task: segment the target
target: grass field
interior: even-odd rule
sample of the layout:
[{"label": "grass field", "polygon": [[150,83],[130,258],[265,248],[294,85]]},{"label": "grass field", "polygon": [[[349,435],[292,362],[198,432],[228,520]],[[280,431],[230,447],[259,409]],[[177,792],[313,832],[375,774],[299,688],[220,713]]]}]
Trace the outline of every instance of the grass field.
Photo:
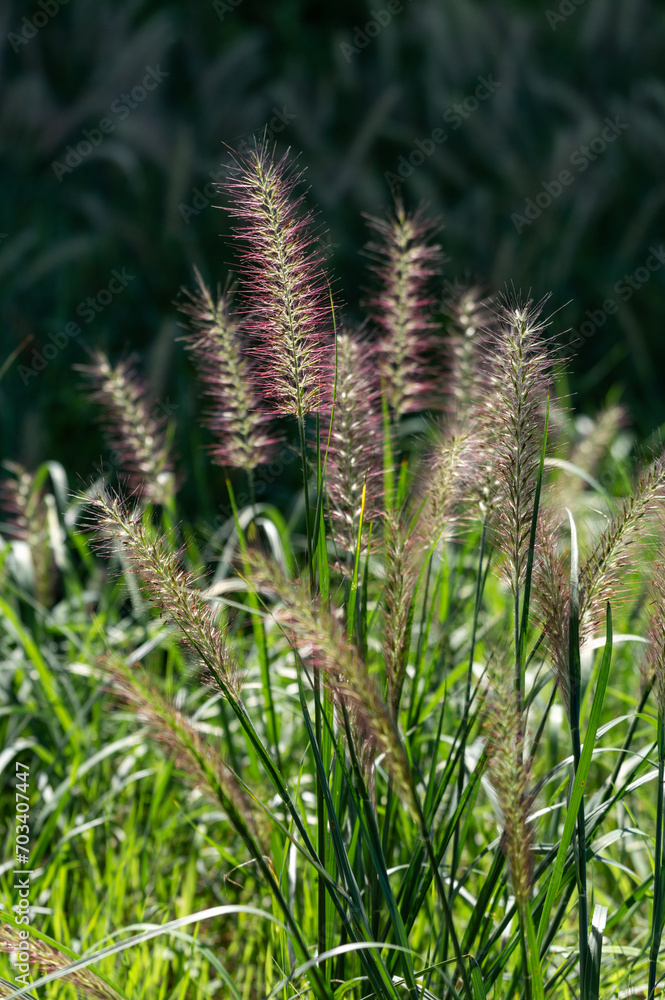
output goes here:
[{"label": "grass field", "polygon": [[[236,224],[241,291],[214,296],[201,281],[188,300],[189,343],[208,401],[213,461],[230,470],[228,515],[219,525],[187,524],[180,515],[168,434],[132,367],[97,356],[88,370],[129,498],[99,482],[81,491],[54,462],[31,473],[8,469],[0,574],[2,867],[4,996],[157,998],[370,997],[650,998],[661,993],[665,667],[665,577],[661,565],[665,464],[658,448],[637,450],[618,405],[580,421],[567,409],[565,368],[548,339],[543,304],[524,303],[513,291],[490,308],[468,289],[440,326],[428,291],[437,278],[437,235],[420,214],[373,221],[369,253],[375,290],[366,303],[375,339],[345,329],[334,309],[291,167],[259,146],[240,163],[228,196]],[[302,489],[285,512],[256,490],[259,474],[292,439],[303,468]],[[18,870],[31,870],[23,896]]]}]

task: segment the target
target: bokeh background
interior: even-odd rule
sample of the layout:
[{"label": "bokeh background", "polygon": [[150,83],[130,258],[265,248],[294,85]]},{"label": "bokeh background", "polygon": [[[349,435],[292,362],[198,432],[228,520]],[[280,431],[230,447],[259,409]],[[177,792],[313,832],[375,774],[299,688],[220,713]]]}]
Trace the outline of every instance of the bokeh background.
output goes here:
[{"label": "bokeh background", "polygon": [[[359,252],[367,238],[362,212],[381,214],[391,206],[395,176],[408,207],[426,201],[445,226],[440,237],[448,257],[441,300],[462,282],[479,282],[492,294],[510,283],[537,296],[552,291],[553,329],[568,356],[570,402],[580,413],[592,412],[610,397],[626,404],[637,436],[646,442],[665,420],[665,335],[665,5],[652,0],[382,0],[325,4],[300,0],[128,0],[4,0],[0,7],[0,411],[3,456],[31,466],[57,458],[74,477],[89,478],[105,447],[76,366],[86,362],[86,349],[101,345],[115,358],[137,351],[160,407],[173,418],[186,502],[206,507],[212,503],[210,481],[196,457],[204,437],[197,420],[199,404],[189,359],[182,347],[176,299],[197,265],[211,283],[223,282],[233,263],[227,220],[211,187],[231,151],[267,128],[280,148],[298,151],[326,231],[322,236],[332,273],[350,316],[357,316],[364,279]],[[557,188],[557,177],[565,170],[572,179]]]}]

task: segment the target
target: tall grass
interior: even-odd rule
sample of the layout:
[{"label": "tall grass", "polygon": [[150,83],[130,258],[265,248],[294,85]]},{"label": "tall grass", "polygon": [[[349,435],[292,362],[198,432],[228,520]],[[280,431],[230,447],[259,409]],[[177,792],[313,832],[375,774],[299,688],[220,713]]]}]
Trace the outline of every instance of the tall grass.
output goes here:
[{"label": "tall grass", "polygon": [[[225,202],[238,222],[238,291],[213,296],[200,276],[184,308],[192,327],[186,335],[207,397],[212,458],[228,470],[228,521],[203,544],[177,513],[177,477],[165,427],[151,423],[149,399],[131,367],[96,356],[90,374],[130,496],[99,482],[72,500],[63,470],[53,465],[7,478],[2,566],[3,814],[10,817],[14,793],[6,765],[20,757],[32,772],[32,988],[1,987],[4,996],[245,997],[507,998],[655,996],[659,988],[663,908],[663,577],[661,564],[665,461],[657,449],[630,484],[622,415],[610,409],[582,433],[560,399],[561,366],[543,309],[512,292],[493,304],[467,289],[444,323],[433,310],[440,253],[422,211],[371,222],[383,242],[370,244],[369,331],[346,330],[293,164],[259,144],[236,164]],[[297,441],[304,478],[291,520],[255,496],[253,478],[280,439]],[[9,956],[18,944],[12,880],[14,827],[11,817],[4,838],[2,947]],[[246,482],[250,503],[237,506],[233,487]]]}]

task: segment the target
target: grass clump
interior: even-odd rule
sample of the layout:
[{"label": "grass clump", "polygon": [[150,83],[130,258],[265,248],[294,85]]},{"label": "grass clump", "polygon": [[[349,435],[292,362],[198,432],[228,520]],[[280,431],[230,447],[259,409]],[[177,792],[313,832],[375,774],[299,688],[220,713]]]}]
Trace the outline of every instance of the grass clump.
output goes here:
[{"label": "grass clump", "polygon": [[[440,253],[423,210],[373,221],[367,331],[340,322],[294,166],[259,144],[235,166],[228,190],[240,248],[237,292],[211,295],[200,275],[183,308],[194,328],[186,334],[206,393],[213,460],[227,469],[230,515],[206,540],[178,515],[176,461],[132,367],[97,356],[89,370],[120,465],[121,494],[101,482],[72,499],[61,467],[11,471],[2,557],[3,809],[11,814],[15,758],[31,767],[31,986],[43,996],[202,997],[430,998],[655,996],[659,984],[663,907],[663,457],[656,449],[633,485],[617,448],[626,420],[615,405],[581,431],[564,405],[563,374],[543,309],[512,292],[493,304],[467,288],[444,320],[434,310]],[[256,471],[293,438],[304,476],[290,519],[255,495]],[[14,826],[7,825],[2,873],[5,928],[0,943],[8,956],[19,950],[13,881]],[[238,507],[233,489],[240,481],[251,502]]]}]

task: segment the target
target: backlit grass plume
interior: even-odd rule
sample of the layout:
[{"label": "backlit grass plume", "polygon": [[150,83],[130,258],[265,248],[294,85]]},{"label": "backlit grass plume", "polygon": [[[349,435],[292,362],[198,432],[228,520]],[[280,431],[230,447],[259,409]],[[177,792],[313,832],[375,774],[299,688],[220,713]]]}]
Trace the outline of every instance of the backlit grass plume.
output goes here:
[{"label": "backlit grass plume", "polygon": [[337,339],[337,383],[331,439],[327,462],[327,492],[330,518],[335,542],[346,553],[354,553],[357,543],[363,488],[366,487],[363,521],[363,544],[368,534],[370,523],[376,518],[380,503],[380,483],[382,448],[376,386],[366,364],[367,345],[349,334],[342,334]]},{"label": "backlit grass plume", "polygon": [[446,392],[450,400],[449,406],[457,420],[465,418],[473,406],[478,404],[480,391],[485,381],[482,363],[483,351],[487,347],[491,314],[478,288],[465,289],[454,299],[447,302],[447,310],[451,323],[447,339],[448,364],[449,368],[446,381]]},{"label": "backlit grass plume", "polygon": [[433,398],[437,379],[432,377],[426,355],[434,325],[431,313],[436,300],[429,292],[430,280],[439,272],[441,253],[439,245],[432,243],[431,238],[437,227],[426,216],[422,209],[408,214],[399,203],[394,214],[386,220],[367,216],[368,225],[379,237],[367,244],[365,252],[370,259],[370,269],[377,278],[377,286],[364,304],[373,323],[378,329],[380,336],[377,346],[379,371],[384,382],[390,407],[396,419],[409,411],[425,409],[433,403],[440,406],[440,400]]},{"label": "backlit grass plume", "polygon": [[377,754],[385,754],[385,765],[391,774],[408,808],[413,806],[413,788],[409,767],[395,721],[378,688],[375,678],[369,674],[357,651],[345,634],[341,623],[319,598],[311,597],[306,586],[301,581],[288,579],[276,564],[270,563],[257,553],[252,553],[249,562],[250,582],[257,591],[276,596],[279,602],[272,612],[275,619],[287,632],[294,649],[322,675],[340,709],[345,708],[350,714],[359,744],[357,750],[374,759]]},{"label": "backlit grass plume", "polygon": [[[22,954],[26,952],[29,956],[29,964],[33,966],[32,975],[35,979],[35,967],[39,968],[41,975],[45,975],[67,967],[72,961],[71,957],[35,937],[30,937],[27,948],[24,939],[20,938],[17,929],[5,924],[0,930],[0,949],[8,953]],[[76,991],[76,995],[91,1000],[121,1000],[121,995],[91,968],[83,968],[67,973],[62,981]],[[8,997],[20,984],[10,984],[0,979],[0,997]],[[35,998],[36,992],[31,992],[26,996]]]},{"label": "backlit grass plume", "polygon": [[384,626],[383,651],[390,705],[393,718],[397,719],[406,675],[413,614],[413,601],[418,569],[417,553],[419,540],[415,534],[414,527],[406,511],[389,510],[383,517],[383,545],[385,565],[385,580],[383,590],[382,614]]},{"label": "backlit grass plume", "polygon": [[593,630],[601,618],[606,602],[616,595],[619,583],[631,566],[635,566],[644,542],[653,534],[655,526],[654,516],[662,507],[665,496],[665,455],[661,454],[644,470],[633,492],[622,502],[620,511],[610,522],[580,570],[579,586],[581,635]]},{"label": "backlit grass plume", "polygon": [[118,498],[105,493],[98,493],[90,499],[91,515],[101,543],[116,542],[126,555],[144,586],[144,592],[151,603],[160,608],[170,622],[177,626],[189,647],[196,653],[224,693],[235,698],[239,697],[240,682],[236,664],[227,647],[222,629],[217,623],[215,613],[202,597],[193,574],[184,569],[167,536],[158,536],[137,510],[129,512]]},{"label": "backlit grass plume", "polygon": [[259,399],[254,389],[250,367],[242,339],[242,331],[232,309],[232,300],[230,292],[213,296],[199,273],[195,268],[197,287],[194,292],[185,291],[189,300],[180,308],[190,319],[192,329],[187,338],[187,347],[193,353],[199,377],[209,402],[207,423],[215,438],[211,451],[214,461],[219,465],[241,468],[249,472],[269,459],[272,441],[266,429],[267,414],[262,411]]},{"label": "backlit grass plume", "polygon": [[420,548],[425,551],[444,538],[449,537],[454,520],[457,515],[466,516],[477,480],[474,440],[469,430],[450,425],[441,430],[437,446],[426,456],[421,473],[422,506],[415,528]]},{"label": "backlit grass plume", "polygon": [[569,626],[570,604],[570,571],[569,564],[570,554],[560,543],[560,526],[551,512],[541,512],[538,535],[539,539],[538,553],[534,567],[534,612],[544,633],[545,645],[549,653],[558,689],[564,703],[568,717],[570,717]]},{"label": "backlit grass plume", "polygon": [[508,860],[513,890],[519,911],[523,915],[530,896],[532,877],[533,826],[528,821],[533,799],[530,792],[528,756],[523,753],[523,722],[517,702],[510,669],[495,664],[489,671],[490,680],[485,722],[489,771],[493,788],[496,793],[503,827],[502,846]]},{"label": "backlit grass plume", "polygon": [[40,603],[48,607],[52,604],[54,595],[56,570],[49,540],[47,503],[42,481],[18,463],[4,462],[5,468],[11,474],[0,481],[0,508],[9,520],[2,534],[27,546],[32,564],[35,596]]},{"label": "backlit grass plume", "polygon": [[109,444],[129,488],[150,503],[167,504],[173,496],[174,486],[173,466],[166,439],[164,418],[157,415],[147,390],[130,361],[122,361],[113,367],[103,351],[95,351],[91,365],[81,366],[93,385],[93,397],[102,407],[104,424]]},{"label": "backlit grass plume", "polygon": [[257,342],[258,373],[263,391],[278,413],[300,418],[319,405],[325,355],[332,325],[328,285],[312,213],[304,211],[304,195],[297,193],[303,177],[286,155],[277,161],[264,141],[245,154],[239,154],[225,188],[230,198],[229,212],[236,221],[235,232],[240,247],[241,283],[245,303],[244,326]]},{"label": "backlit grass plume", "polygon": [[497,312],[498,330],[494,335],[491,354],[486,359],[486,370],[490,390],[478,412],[479,431],[484,441],[484,450],[496,481],[493,518],[504,559],[503,566],[514,595],[518,595],[525,578],[538,470],[543,440],[544,412],[552,365],[551,351],[541,336],[546,323],[540,318],[543,303],[522,303],[516,296],[506,296]]},{"label": "backlit grass plume", "polygon": [[[629,595],[626,579],[637,566],[655,528],[655,518],[665,499],[665,458],[660,456],[642,474],[633,493],[622,501],[619,512],[611,519],[582,564],[579,573],[579,640],[581,644],[594,637],[598,630],[608,601],[624,603]],[[543,512],[540,519],[538,552],[534,568],[534,579],[537,617],[543,630],[559,689],[567,711],[570,711],[569,615],[570,609],[570,553],[562,542],[561,524],[551,511]]]},{"label": "backlit grass plume", "polygon": [[249,797],[235,775],[228,766],[214,740],[200,731],[193,720],[189,718],[165,697],[153,678],[139,666],[128,667],[119,656],[111,654],[103,660],[103,668],[112,684],[114,694],[131,708],[149,727],[152,735],[172,751],[175,763],[188,777],[191,783],[211,801],[222,806],[231,824],[253,851],[257,847],[258,827]]},{"label": "backlit grass plume", "polygon": [[657,712],[657,740],[658,778],[656,814],[656,831],[653,862],[654,870],[654,882],[649,959],[648,1000],[654,999],[658,977],[658,962],[663,930],[663,909],[665,898],[665,888],[663,881],[665,870],[665,720],[665,568],[661,561],[654,572],[651,588],[651,602],[648,633],[647,662],[653,682]]}]

